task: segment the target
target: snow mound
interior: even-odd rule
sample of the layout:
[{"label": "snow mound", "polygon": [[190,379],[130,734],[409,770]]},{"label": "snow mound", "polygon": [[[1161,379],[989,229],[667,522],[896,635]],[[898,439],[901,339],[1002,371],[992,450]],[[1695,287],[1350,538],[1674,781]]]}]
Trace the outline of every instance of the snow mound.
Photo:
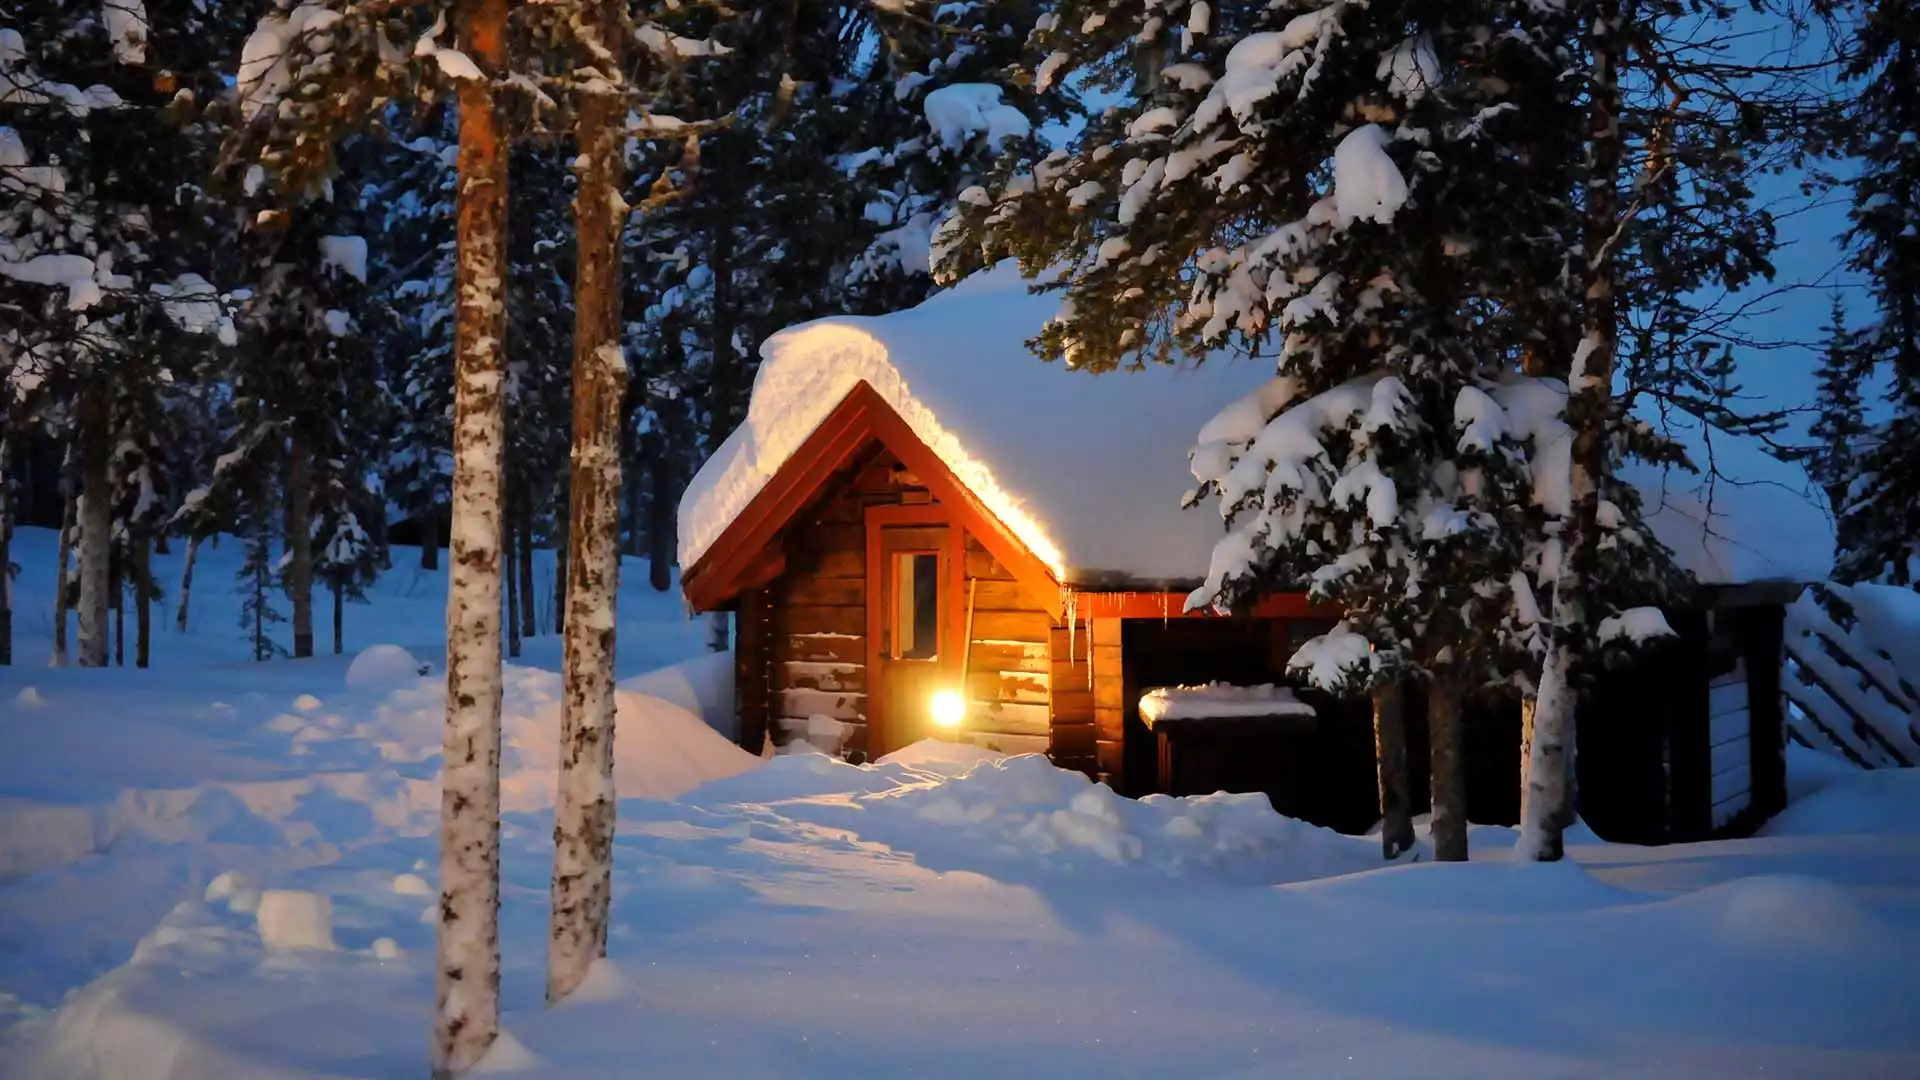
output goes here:
[{"label": "snow mound", "polygon": [[[1844,762],[1824,772],[1823,783],[1809,795],[1795,801],[1761,827],[1758,835],[1771,837],[1848,835],[1846,834],[1920,836],[1920,769],[1856,769]],[[1790,773],[1801,773],[1836,760],[1817,752],[1791,748],[1800,752],[1790,754]]]},{"label": "snow mound", "polygon": [[541,1063],[538,1057],[508,1031],[502,1028],[490,1048],[469,1070],[470,1075],[493,1075],[529,1072],[539,1068]]},{"label": "snow mound", "polygon": [[[618,798],[676,799],[703,784],[761,767],[761,759],[743,750],[710,727],[697,713],[665,699],[621,689],[615,693],[614,781]],[[509,811],[546,809],[552,805],[554,777],[558,766],[561,682],[557,673],[513,668],[509,675],[514,706],[503,715],[503,804]]]},{"label": "snow mound", "polygon": [[421,669],[425,666],[403,647],[391,644],[378,644],[362,649],[350,664],[345,677],[346,687],[355,690],[378,690],[411,683],[423,677]]},{"label": "snow mound", "polygon": [[332,951],[335,947],[332,935],[332,905],[328,896],[301,890],[270,889],[261,893],[255,915],[262,944],[271,949],[286,949]]},{"label": "snow mound", "polygon": [[972,744],[937,738],[926,738],[877,759],[876,765],[894,765],[925,773],[946,776],[960,776],[981,763],[1001,760],[1007,757],[1004,753]]},{"label": "snow mound", "polygon": [[1603,909],[1651,900],[1648,896],[1599,882],[1572,859],[1556,862],[1500,861],[1399,863],[1372,873],[1299,883],[1289,889],[1339,901],[1342,906],[1364,903],[1392,907],[1406,907],[1458,915],[1542,916]]},{"label": "snow mound", "polygon": [[38,709],[46,706],[49,702],[36,687],[30,685],[22,688],[14,697],[12,702],[17,709]]},{"label": "snow mound", "polygon": [[1885,936],[1882,922],[1837,885],[1814,877],[1791,873],[1744,877],[1701,890],[1680,903],[1704,911],[1711,922],[1715,939],[1725,946],[1767,951],[1834,952],[1870,948]]},{"label": "snow mound", "polygon": [[729,652],[708,652],[692,659],[655,670],[620,682],[618,689],[662,700],[702,717],[708,725],[731,741],[737,733],[737,718],[734,708],[734,677],[733,654]]}]

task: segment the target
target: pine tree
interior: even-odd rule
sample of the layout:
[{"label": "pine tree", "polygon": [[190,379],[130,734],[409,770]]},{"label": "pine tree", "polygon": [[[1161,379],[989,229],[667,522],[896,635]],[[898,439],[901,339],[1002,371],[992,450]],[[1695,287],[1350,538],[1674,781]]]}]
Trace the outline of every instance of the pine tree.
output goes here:
[{"label": "pine tree", "polygon": [[1876,2],[1865,5],[1849,75],[1864,83],[1850,111],[1860,168],[1853,192],[1848,238],[1852,267],[1867,279],[1879,319],[1862,334],[1865,365],[1885,365],[1892,378],[1887,399],[1893,410],[1864,455],[1842,521],[1842,579],[1914,584],[1920,574],[1920,73],[1920,13],[1907,3]]},{"label": "pine tree", "polygon": [[1860,384],[1863,378],[1859,335],[1847,327],[1845,310],[1837,293],[1831,299],[1829,320],[1825,328],[1826,346],[1819,371],[1815,405],[1818,414],[1808,430],[1813,442],[1801,455],[1811,477],[1826,491],[1831,512],[1839,519],[1846,510],[1846,494],[1857,471],[1857,463],[1868,429],[1863,412]]}]

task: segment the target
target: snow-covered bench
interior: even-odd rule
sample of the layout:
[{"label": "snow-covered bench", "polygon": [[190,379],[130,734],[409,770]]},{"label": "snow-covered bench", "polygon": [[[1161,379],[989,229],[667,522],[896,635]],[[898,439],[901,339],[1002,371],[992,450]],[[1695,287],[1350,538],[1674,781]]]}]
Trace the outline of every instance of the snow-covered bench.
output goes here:
[{"label": "snow-covered bench", "polygon": [[1191,794],[1175,790],[1181,743],[1194,736],[1225,735],[1281,735],[1310,733],[1317,722],[1316,709],[1297,698],[1291,689],[1271,684],[1240,686],[1222,683],[1161,687],[1148,690],[1139,699],[1140,718],[1156,738],[1160,792],[1171,794]]}]

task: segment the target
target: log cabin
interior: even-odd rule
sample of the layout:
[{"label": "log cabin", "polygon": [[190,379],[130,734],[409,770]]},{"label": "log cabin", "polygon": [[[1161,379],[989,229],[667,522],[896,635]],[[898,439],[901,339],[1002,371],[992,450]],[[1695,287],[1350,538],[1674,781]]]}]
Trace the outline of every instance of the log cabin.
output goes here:
[{"label": "log cabin", "polygon": [[[732,612],[735,700],[741,744],[756,751],[800,739],[859,764],[934,735],[1014,753],[1042,753],[1128,794],[1266,791],[1281,812],[1355,832],[1378,819],[1368,705],[1293,688],[1311,706],[1277,722],[1148,726],[1139,702],[1152,689],[1210,683],[1288,685],[1288,657],[1335,621],[1300,594],[1270,595],[1253,611],[1230,617],[1185,612],[1223,527],[1215,508],[1183,508],[1192,436],[1219,410],[1272,378],[1272,362],[1229,357],[1092,376],[1034,358],[1027,347],[1056,302],[1034,294],[1009,266],[969,279],[913,309],[878,318],[838,317],[791,328],[766,343],[745,422],[698,472],[680,505],[679,548],[684,593],[692,610]],[[1831,568],[1833,532],[1803,472],[1716,430],[1711,447],[1719,478],[1647,466],[1636,475],[1657,534],[1701,584],[1695,600],[1668,613],[1679,639],[1641,655],[1632,671],[1603,677],[1583,701],[1577,754],[1582,817],[1612,840],[1658,842],[1745,831],[1785,804],[1779,675],[1783,605]],[[1518,817],[1518,703],[1496,698],[1476,704],[1468,723],[1469,816],[1487,824]],[[1409,716],[1412,761],[1424,762],[1424,718]]]}]

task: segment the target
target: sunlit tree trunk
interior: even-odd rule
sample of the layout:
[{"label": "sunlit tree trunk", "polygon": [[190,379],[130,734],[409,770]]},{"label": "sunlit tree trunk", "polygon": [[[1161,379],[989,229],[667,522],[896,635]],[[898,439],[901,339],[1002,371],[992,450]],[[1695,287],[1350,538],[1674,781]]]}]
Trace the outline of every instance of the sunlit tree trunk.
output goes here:
[{"label": "sunlit tree trunk", "polygon": [[478,1061],[498,1036],[500,967],[498,932],[501,666],[500,523],[505,410],[504,299],[507,149],[491,81],[505,72],[507,0],[462,0],[456,11],[461,47],[488,78],[462,80],[459,85],[460,132],[457,158],[454,465],[447,623],[447,709],[443,744],[440,912],[436,944],[436,999],[430,1068],[437,1078],[453,1077]]},{"label": "sunlit tree trunk", "polygon": [[1555,861],[1564,855],[1563,831],[1575,819],[1571,756],[1576,740],[1576,702],[1570,683],[1579,637],[1588,632],[1587,576],[1598,534],[1599,484],[1605,468],[1607,417],[1616,350],[1615,256],[1621,222],[1617,185],[1621,164],[1619,65],[1623,56],[1621,0],[1596,0],[1590,10],[1589,174],[1585,193],[1583,243],[1587,258],[1583,340],[1575,355],[1569,382],[1568,421],[1573,430],[1571,478],[1572,514],[1563,538],[1560,573],[1554,592],[1551,636],[1535,712],[1518,855],[1528,860]]},{"label": "sunlit tree trunk", "polygon": [[616,798],[613,779],[614,656],[620,550],[621,482],[621,425],[627,370],[620,344],[619,240],[626,213],[621,196],[625,106],[620,94],[621,18],[613,2],[602,0],[597,26],[578,26],[578,34],[597,34],[602,92],[583,91],[577,110],[575,330],[572,393],[573,410],[564,659],[547,992],[548,1003],[558,1002],[580,984],[593,960],[606,954],[611,893],[611,861]]}]

